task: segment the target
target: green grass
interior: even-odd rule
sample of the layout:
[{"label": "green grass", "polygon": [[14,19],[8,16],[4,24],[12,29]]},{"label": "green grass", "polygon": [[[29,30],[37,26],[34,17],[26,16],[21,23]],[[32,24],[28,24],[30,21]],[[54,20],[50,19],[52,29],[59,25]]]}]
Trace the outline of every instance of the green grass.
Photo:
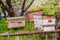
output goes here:
[{"label": "green grass", "polygon": [[[3,20],[0,20],[0,35],[2,33],[8,32],[12,34],[12,33],[17,33],[17,32],[27,32],[27,31],[33,31],[34,30],[34,26],[32,22],[29,23],[27,21],[25,27],[23,29],[19,29],[19,30],[8,29],[7,27],[8,27],[7,25],[9,25],[7,24],[7,20],[4,19],[3,17]],[[34,35],[28,37],[27,36],[22,36],[20,37],[20,40],[28,40],[29,39],[29,40],[33,40],[34,39],[37,40],[35,39],[36,36],[34,37]],[[8,40],[8,37],[0,37],[0,40],[2,39],[2,40]],[[14,40],[15,39],[15,37],[11,37],[9,38],[10,40]],[[38,36],[38,35],[37,35]]]},{"label": "green grass", "polygon": [[[26,24],[24,28],[23,29],[15,30],[6,28],[8,27],[7,24],[8,26],[7,21],[6,19],[5,21],[4,17],[1,21],[0,19],[0,34],[3,33],[8,32],[12,34],[13,33],[22,32],[33,31],[34,29],[34,24],[31,22],[28,23],[27,20],[25,24]],[[20,36],[20,40],[41,40],[39,39],[44,40],[45,40],[45,34],[40,35],[36,34],[32,35],[24,36]],[[9,38],[7,37],[0,37],[0,40],[2,39],[3,40],[15,40],[15,37],[13,36]],[[40,36],[40,37],[39,38],[39,36]],[[49,36],[49,38],[50,38],[50,37]]]},{"label": "green grass", "polygon": [[34,26],[32,22],[28,23],[27,21],[25,27],[22,29],[17,30],[9,29],[8,28],[7,20],[4,19],[4,17],[1,21],[0,19],[0,34],[6,32],[13,33],[17,32],[21,32],[32,31],[34,30]]}]

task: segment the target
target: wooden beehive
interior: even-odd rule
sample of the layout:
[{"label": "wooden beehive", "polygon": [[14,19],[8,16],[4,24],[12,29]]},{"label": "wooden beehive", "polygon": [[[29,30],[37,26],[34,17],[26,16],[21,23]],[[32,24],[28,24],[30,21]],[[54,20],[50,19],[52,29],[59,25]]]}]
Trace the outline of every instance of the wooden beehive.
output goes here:
[{"label": "wooden beehive", "polygon": [[35,11],[31,12],[28,12],[26,15],[27,21],[32,22],[34,21],[34,19],[33,15],[36,14],[43,14],[43,12],[41,11]]},{"label": "wooden beehive", "polygon": [[8,28],[18,28],[26,26],[25,25],[25,21],[23,16],[19,17],[15,17],[7,18],[8,24]]},{"label": "wooden beehive", "polygon": [[56,22],[55,24],[56,20],[56,19],[54,15],[44,15],[43,18],[43,23],[44,31],[51,31],[55,30],[55,28]]}]

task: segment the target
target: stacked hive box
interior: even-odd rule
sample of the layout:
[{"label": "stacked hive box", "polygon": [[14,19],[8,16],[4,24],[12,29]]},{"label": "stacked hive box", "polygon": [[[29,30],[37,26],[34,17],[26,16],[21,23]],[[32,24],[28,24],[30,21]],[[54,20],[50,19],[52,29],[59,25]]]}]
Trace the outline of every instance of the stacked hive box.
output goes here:
[{"label": "stacked hive box", "polygon": [[54,31],[55,29],[55,24],[56,20],[54,15],[44,15],[43,18],[43,23],[44,31]]}]

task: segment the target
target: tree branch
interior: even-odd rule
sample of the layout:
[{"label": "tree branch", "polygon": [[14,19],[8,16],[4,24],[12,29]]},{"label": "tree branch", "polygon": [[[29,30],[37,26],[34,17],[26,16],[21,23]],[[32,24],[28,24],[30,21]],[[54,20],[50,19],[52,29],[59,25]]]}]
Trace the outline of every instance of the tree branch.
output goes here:
[{"label": "tree branch", "polygon": [[24,0],[22,6],[21,11],[21,15],[19,16],[23,16],[24,12],[24,8],[25,6],[26,0]]},{"label": "tree branch", "polygon": [[21,10],[23,11],[25,6],[26,0],[24,0],[22,5],[22,9]]},{"label": "tree branch", "polygon": [[32,3],[35,1],[33,0],[31,2],[26,9],[24,9],[26,1],[27,0],[24,0],[22,8],[21,15],[19,16],[23,16],[25,11],[29,9],[28,8],[32,5]]},{"label": "tree branch", "polygon": [[23,11],[25,11],[31,6],[34,1],[35,0],[32,0],[28,7]]}]

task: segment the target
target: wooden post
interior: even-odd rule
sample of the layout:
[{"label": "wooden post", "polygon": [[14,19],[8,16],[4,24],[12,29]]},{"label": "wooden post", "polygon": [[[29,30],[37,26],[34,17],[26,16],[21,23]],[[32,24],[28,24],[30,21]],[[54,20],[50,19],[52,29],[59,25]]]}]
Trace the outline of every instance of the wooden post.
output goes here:
[{"label": "wooden post", "polygon": [[[15,36],[15,40],[19,40],[19,35],[17,36]],[[19,32],[15,33],[18,34],[19,34]]]},{"label": "wooden post", "polygon": [[48,40],[48,34],[46,34],[46,40]]},{"label": "wooden post", "polygon": [[55,34],[54,33],[52,34],[53,40],[55,40]]},{"label": "wooden post", "polygon": [[55,35],[55,40],[57,40],[57,32]]},{"label": "wooden post", "polygon": [[19,36],[15,36],[15,40],[19,40]]}]

